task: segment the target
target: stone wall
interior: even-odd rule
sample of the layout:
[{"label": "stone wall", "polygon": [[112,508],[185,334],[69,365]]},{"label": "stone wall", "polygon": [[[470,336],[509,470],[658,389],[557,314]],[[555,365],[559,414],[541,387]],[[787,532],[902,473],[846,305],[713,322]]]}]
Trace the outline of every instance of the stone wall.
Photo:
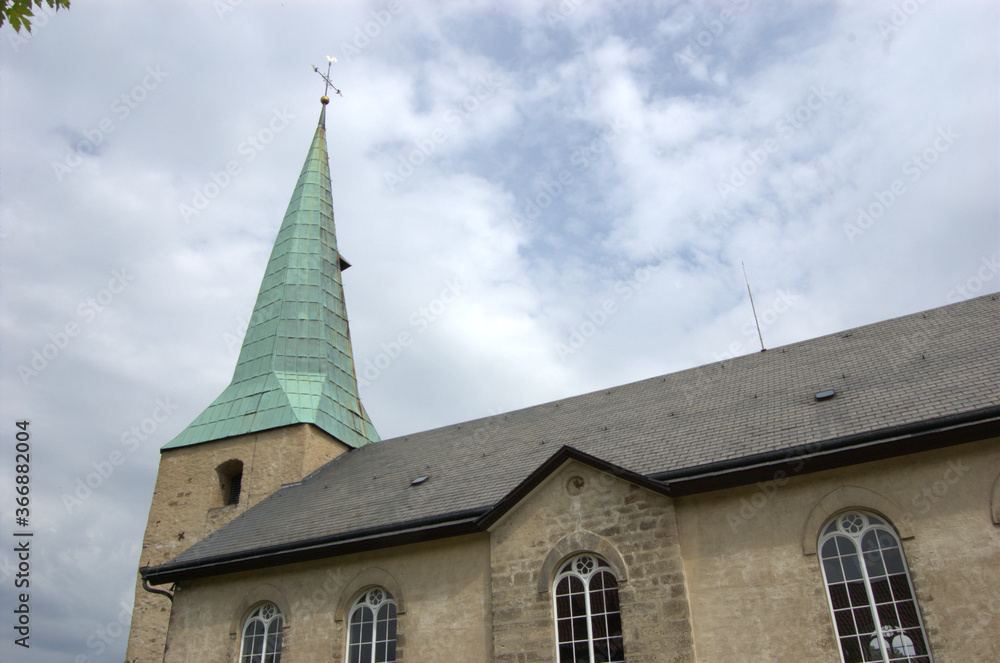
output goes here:
[{"label": "stone wall", "polygon": [[821,527],[839,512],[851,509],[874,511],[886,517],[900,533],[935,663],[1000,660],[1000,644],[995,636],[1000,625],[1000,530],[990,519],[990,493],[1000,471],[1000,455],[997,439],[802,476],[782,476],[756,485],[680,498],[676,505],[698,660],[704,662],[741,660],[750,663],[767,663],[778,660],[807,660],[822,663],[839,663],[838,647],[815,543]]},{"label": "stone wall", "polygon": [[175,596],[167,641],[166,663],[233,663],[238,659],[240,633],[244,619],[261,600],[275,602],[283,612],[284,623],[282,663],[304,663],[316,661],[344,662],[346,647],[346,614],[355,598],[365,589],[378,584],[392,593],[399,609],[397,663],[429,661],[461,661],[465,663],[485,663],[491,660],[489,633],[491,629],[489,539],[484,533],[262,570],[182,583]]},{"label": "stone wall", "polygon": [[[816,547],[820,527],[843,510],[862,509],[882,514],[899,532],[936,663],[1000,660],[1000,645],[994,636],[1000,624],[1000,526],[993,522],[1000,468],[1000,440],[989,440],[823,472],[786,476],[747,486],[672,499],[576,461],[568,461],[534,489],[485,533],[183,583],[175,595],[166,661],[235,661],[242,618],[261,600],[276,601],[288,617],[283,661],[344,661],[344,613],[363,588],[381,584],[400,601],[400,661],[454,660],[504,663],[556,660],[551,582],[561,562],[576,552],[595,552],[609,561],[619,579],[626,657],[630,661],[763,663],[778,660],[839,663],[837,644]],[[162,531],[160,547],[144,552],[144,561],[179,545],[169,535],[179,523],[165,520],[149,531]],[[193,514],[195,499],[172,492],[158,508],[185,497]],[[212,469],[229,453],[220,450],[206,465]],[[212,516],[201,516],[206,532]]]},{"label": "stone wall", "polygon": [[[161,455],[139,566],[155,566],[166,562],[275,491],[283,484],[298,481],[348,448],[313,425],[302,424],[192,446],[166,450]],[[143,589],[141,578],[137,578],[134,606],[126,660],[131,663],[161,663],[171,602],[164,596],[149,593]],[[226,507],[216,467],[232,459],[243,461],[243,479],[239,503]]]},{"label": "stone wall", "polygon": [[494,656],[498,663],[556,660],[556,647],[551,584],[561,561],[575,552],[596,552],[614,566],[619,582],[626,660],[680,663],[694,661],[690,620],[672,500],[577,462],[569,461],[491,528]]}]

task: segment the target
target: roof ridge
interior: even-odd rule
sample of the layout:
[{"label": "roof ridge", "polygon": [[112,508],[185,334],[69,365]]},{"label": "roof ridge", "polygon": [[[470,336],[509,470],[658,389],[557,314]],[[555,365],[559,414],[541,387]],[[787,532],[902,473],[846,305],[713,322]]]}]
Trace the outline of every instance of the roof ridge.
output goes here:
[{"label": "roof ridge", "polygon": [[603,387],[511,410],[466,420],[458,421],[428,429],[399,435],[386,439],[386,441],[402,439],[409,437],[471,425],[550,406],[555,406],[596,395],[603,391],[609,393],[640,386],[644,384],[664,380],[669,377],[678,378],[683,375],[716,367],[724,367],[726,363],[750,361],[763,355],[781,353],[798,346],[820,342],[826,339],[849,336],[858,331],[879,327],[912,318],[921,317],[955,307],[968,306],[989,299],[996,300],[998,293],[991,293],[984,295],[930,309],[905,314],[891,318],[800,340],[763,351],[756,351],[722,360],[711,362],[639,379],[630,382]]}]

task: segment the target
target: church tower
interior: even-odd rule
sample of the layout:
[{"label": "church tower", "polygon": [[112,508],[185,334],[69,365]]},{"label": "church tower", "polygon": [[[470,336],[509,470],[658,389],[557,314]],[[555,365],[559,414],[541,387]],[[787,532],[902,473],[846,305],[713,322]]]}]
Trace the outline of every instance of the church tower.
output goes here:
[{"label": "church tower", "polygon": [[[360,403],[341,277],[348,264],[340,255],[336,243],[325,127],[325,110],[329,99],[324,95],[318,124],[306,159],[279,230],[268,263],[230,385],[188,427],[161,449],[161,457],[140,559],[140,567],[163,564],[281,487],[299,480],[346,451],[378,440],[377,433]],[[127,655],[129,663],[158,663],[162,662],[172,598],[146,590],[138,578]]]}]

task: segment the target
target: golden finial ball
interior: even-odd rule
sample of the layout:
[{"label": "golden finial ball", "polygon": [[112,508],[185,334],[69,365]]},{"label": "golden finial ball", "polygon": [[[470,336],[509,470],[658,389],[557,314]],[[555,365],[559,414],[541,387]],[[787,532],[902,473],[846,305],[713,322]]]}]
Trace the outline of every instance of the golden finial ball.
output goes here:
[{"label": "golden finial ball", "polygon": [[328,104],[330,100],[328,96],[324,95],[323,95],[320,100],[323,105],[327,105]]}]

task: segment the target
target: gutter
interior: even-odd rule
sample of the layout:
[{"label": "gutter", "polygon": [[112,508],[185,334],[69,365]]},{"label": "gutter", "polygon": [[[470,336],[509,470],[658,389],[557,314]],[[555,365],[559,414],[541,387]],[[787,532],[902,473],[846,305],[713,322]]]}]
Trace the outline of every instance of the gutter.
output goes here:
[{"label": "gutter", "polygon": [[[785,449],[777,450],[649,475],[650,479],[667,484],[672,495],[679,496],[742,485],[756,481],[776,478],[777,472],[785,471],[781,478],[857,463],[916,453],[1000,435],[1000,405],[952,415],[814,442]],[[893,442],[910,441],[903,450]]]},{"label": "gutter", "polygon": [[401,523],[396,523],[301,541],[291,544],[280,544],[258,548],[251,556],[244,551],[204,558],[195,563],[171,562],[154,567],[141,567],[140,572],[143,582],[157,585],[211,575],[264,568],[370,550],[482,531],[474,523],[492,508],[484,507],[434,516]]},{"label": "gutter", "polygon": [[[677,497],[780,478],[799,475],[864,462],[905,455],[1000,436],[1000,404],[968,412],[800,445],[795,447],[643,476],[622,476],[626,480],[643,479],[660,485],[659,491]],[[568,447],[560,450],[501,501],[493,505],[316,538],[290,544],[279,544],[259,548],[249,555],[244,551],[209,557],[193,563],[175,561],[154,567],[141,567],[140,573],[144,583],[156,585],[212,575],[264,568],[485,531],[507,509],[514,493],[524,496],[547,471],[547,466],[571,457],[608,471],[618,470],[629,475],[633,473]],[[897,443],[906,441],[903,448]]]}]

